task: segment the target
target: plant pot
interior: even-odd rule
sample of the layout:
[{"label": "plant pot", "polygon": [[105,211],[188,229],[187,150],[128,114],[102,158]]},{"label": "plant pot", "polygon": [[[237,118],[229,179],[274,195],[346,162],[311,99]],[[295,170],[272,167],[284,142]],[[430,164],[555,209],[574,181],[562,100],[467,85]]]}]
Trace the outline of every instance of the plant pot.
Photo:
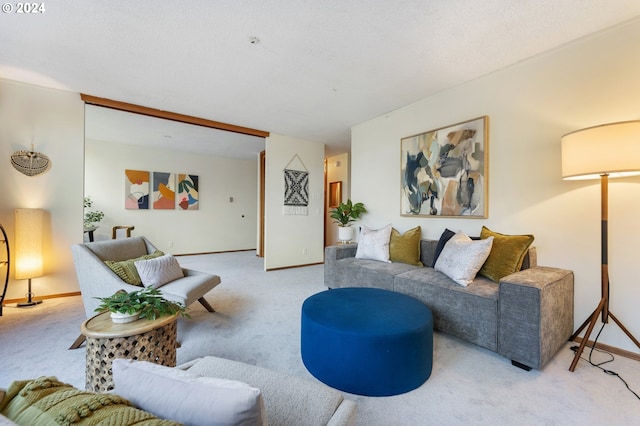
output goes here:
[{"label": "plant pot", "polygon": [[136,312],[131,314],[125,313],[115,312],[111,312],[111,319],[113,323],[127,323],[135,321],[139,319],[140,313],[141,312]]},{"label": "plant pot", "polygon": [[352,240],[353,238],[353,228],[350,226],[339,226],[338,229],[338,238],[341,242],[342,244],[346,244]]}]

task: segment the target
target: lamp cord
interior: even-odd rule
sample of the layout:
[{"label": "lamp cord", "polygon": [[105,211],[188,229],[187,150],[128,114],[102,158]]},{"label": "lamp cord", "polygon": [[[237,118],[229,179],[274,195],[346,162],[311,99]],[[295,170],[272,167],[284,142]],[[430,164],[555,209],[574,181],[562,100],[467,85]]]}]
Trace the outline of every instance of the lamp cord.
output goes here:
[{"label": "lamp cord", "polygon": [[[602,365],[613,362],[615,359],[614,355],[611,353],[600,349],[596,349],[595,347],[599,337],[604,328],[605,323],[603,323],[598,333],[590,350],[588,359],[580,357],[590,363],[593,366],[602,370],[605,374],[617,377],[636,398],[640,401],[640,395],[631,389],[626,381],[617,373],[611,370],[606,369],[602,367]],[[592,355],[594,350],[609,355],[610,359],[604,361],[599,363],[594,363],[592,360]],[[575,350],[579,349],[575,346],[570,349]]]}]

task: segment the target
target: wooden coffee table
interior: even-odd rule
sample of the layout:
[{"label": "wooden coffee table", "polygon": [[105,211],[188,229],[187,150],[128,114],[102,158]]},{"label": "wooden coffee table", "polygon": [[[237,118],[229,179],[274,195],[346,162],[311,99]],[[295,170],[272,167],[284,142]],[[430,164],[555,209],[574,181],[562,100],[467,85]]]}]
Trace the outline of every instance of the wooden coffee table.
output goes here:
[{"label": "wooden coffee table", "polygon": [[133,322],[122,324],[112,323],[109,312],[104,312],[85,321],[81,326],[81,332],[86,338],[86,390],[98,392],[104,392],[114,389],[111,366],[114,358],[121,358],[153,362],[159,364],[172,367],[176,366],[177,330],[176,321],[177,315],[166,316],[153,320],[140,319]]}]

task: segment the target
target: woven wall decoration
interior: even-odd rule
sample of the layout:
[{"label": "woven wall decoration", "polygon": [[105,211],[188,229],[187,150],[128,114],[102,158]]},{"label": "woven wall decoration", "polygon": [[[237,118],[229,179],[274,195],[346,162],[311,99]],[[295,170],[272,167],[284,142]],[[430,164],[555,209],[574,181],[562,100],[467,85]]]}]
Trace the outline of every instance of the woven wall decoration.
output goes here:
[{"label": "woven wall decoration", "polygon": [[31,145],[31,151],[22,150],[15,152],[11,155],[11,163],[14,168],[23,174],[30,176],[34,176],[47,172],[51,167],[51,163],[48,157],[42,153],[33,151],[33,145]]},{"label": "woven wall decoration", "polygon": [[[301,160],[296,154],[284,169],[284,180],[285,184],[283,213],[286,215],[308,215],[309,193],[309,174]],[[305,169],[304,171],[290,169],[288,168],[296,157]]]}]

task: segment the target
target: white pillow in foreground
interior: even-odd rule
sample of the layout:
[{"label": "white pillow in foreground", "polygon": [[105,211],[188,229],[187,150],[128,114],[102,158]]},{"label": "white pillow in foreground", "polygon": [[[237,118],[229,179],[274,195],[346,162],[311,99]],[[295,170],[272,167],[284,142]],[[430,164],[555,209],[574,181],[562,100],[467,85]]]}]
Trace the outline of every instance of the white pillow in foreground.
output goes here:
[{"label": "white pillow in foreground", "polygon": [[261,391],[243,382],[195,375],[186,371],[143,361],[137,361],[125,359],[114,359],[112,365],[114,388],[113,393],[129,400],[138,408],[164,419],[176,421],[190,426],[268,425]]},{"label": "white pillow in foreground", "polygon": [[434,270],[442,272],[457,283],[466,287],[472,282],[490,254],[493,241],[493,237],[480,240],[472,240],[461,231],[458,231],[445,245],[434,266]]}]

